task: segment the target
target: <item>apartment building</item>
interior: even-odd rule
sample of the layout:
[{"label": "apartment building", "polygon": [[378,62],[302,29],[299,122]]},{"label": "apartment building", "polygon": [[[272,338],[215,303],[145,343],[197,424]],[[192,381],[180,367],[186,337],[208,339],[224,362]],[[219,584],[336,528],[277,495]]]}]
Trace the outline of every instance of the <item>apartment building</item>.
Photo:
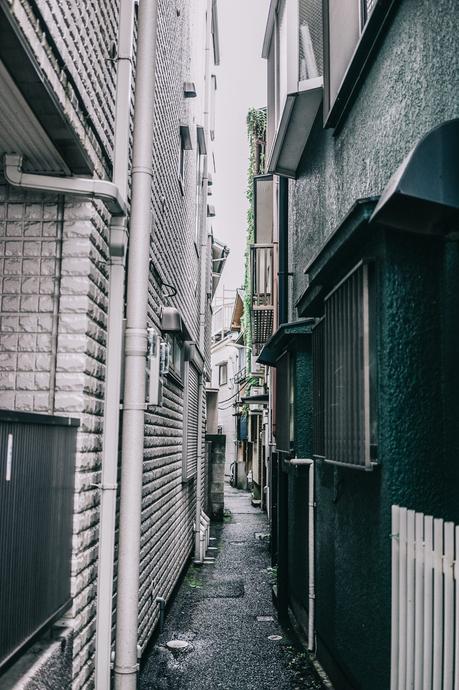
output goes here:
[{"label": "apartment building", "polygon": [[[205,383],[209,375],[211,301],[219,270],[220,247],[214,244],[210,223],[215,212],[209,200],[214,173],[214,139],[215,67],[219,62],[217,0],[179,1],[154,0],[84,3],[27,0],[21,3],[0,2],[0,149],[3,159],[0,181],[0,256],[2,285],[0,352],[1,525],[0,530],[0,641],[0,686],[12,688],[24,673],[23,688],[40,681],[53,688],[109,688],[113,672],[118,687],[133,687],[139,661],[183,568],[207,526],[203,450],[205,419]],[[29,644],[40,640],[31,655]]]}]

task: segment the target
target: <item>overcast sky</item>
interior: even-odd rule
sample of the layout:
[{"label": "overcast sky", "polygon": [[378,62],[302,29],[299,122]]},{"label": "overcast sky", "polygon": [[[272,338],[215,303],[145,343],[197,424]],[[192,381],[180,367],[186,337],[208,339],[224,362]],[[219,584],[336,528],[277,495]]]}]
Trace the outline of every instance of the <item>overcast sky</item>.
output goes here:
[{"label": "overcast sky", "polygon": [[261,107],[266,105],[266,62],[261,58],[262,44],[270,0],[219,0],[218,4],[221,57],[221,64],[217,71],[216,128],[216,176],[213,199],[217,211],[213,225],[215,237],[230,247],[230,254],[218,290],[218,295],[222,295],[222,285],[227,289],[234,289],[241,286],[243,281],[243,260],[246,238],[248,147],[246,118],[249,107]]}]

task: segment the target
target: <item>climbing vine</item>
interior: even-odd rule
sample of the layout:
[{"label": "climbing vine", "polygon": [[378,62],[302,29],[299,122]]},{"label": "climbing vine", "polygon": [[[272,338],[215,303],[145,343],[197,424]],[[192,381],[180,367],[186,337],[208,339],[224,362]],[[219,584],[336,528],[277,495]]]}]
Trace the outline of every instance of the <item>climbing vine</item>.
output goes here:
[{"label": "climbing vine", "polygon": [[251,108],[247,116],[247,125],[249,148],[249,159],[248,176],[247,197],[249,204],[247,215],[246,249],[244,259],[244,281],[243,285],[244,295],[244,312],[242,320],[245,340],[246,352],[247,371],[251,373],[251,359],[253,347],[252,338],[252,313],[251,290],[250,261],[250,245],[254,243],[255,237],[255,223],[253,181],[254,175],[264,174],[265,158],[266,120],[266,108],[259,109]]}]

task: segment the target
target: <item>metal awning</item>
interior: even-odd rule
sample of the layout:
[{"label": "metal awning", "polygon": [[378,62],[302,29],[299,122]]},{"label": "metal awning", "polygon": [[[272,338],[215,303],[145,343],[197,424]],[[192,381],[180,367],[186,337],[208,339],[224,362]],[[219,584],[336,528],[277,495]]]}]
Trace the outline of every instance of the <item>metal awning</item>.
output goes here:
[{"label": "metal awning", "polygon": [[305,146],[322,101],[323,93],[323,77],[319,77],[299,82],[298,91],[287,95],[281,117],[268,160],[267,171],[273,173],[295,179]]},{"label": "metal awning", "polygon": [[279,359],[289,347],[291,343],[297,339],[311,334],[311,330],[315,323],[315,319],[311,318],[307,318],[287,323],[281,324],[274,334],[269,339],[258,357],[257,362],[265,365],[275,367]]},{"label": "metal awning", "polygon": [[257,404],[255,405],[265,404],[269,402],[269,395],[267,394],[259,394],[250,396],[243,397],[241,398],[241,402],[245,404]]},{"label": "metal awning", "polygon": [[419,233],[446,233],[456,229],[459,217],[459,117],[440,125],[426,134],[409,153],[391,178],[379,200],[371,219],[384,225]]}]

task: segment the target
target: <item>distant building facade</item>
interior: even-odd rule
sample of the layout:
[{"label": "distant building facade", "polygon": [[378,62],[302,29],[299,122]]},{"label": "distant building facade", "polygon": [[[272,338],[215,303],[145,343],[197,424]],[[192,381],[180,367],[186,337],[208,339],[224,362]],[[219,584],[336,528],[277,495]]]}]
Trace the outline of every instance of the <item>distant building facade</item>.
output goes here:
[{"label": "distant building facade", "polygon": [[[38,514],[35,539],[62,544],[63,560],[51,545],[47,559],[31,556],[23,533],[2,534],[0,563],[12,563],[12,552],[28,553],[28,572],[20,560],[3,573],[0,619],[8,629],[0,649],[0,683],[9,683],[15,672],[10,663],[21,653],[23,643],[65,613],[62,636],[66,652],[56,643],[34,662],[34,672],[51,688],[93,688],[109,688],[112,640],[118,636],[114,613],[117,607],[118,536],[124,518],[119,519],[118,420],[123,384],[122,322],[126,308],[125,277],[130,217],[134,109],[136,41],[146,2],[103,2],[82,6],[78,3],[43,0],[0,5],[0,153],[8,155],[0,179],[0,259],[2,283],[0,353],[0,420],[3,457],[7,458],[0,487],[0,502],[14,514],[26,494],[31,507],[41,500],[21,468],[37,468],[32,449],[46,443],[59,448],[51,474],[36,475],[36,485],[63,518],[58,524],[42,506]],[[149,328],[142,490],[137,644],[141,656],[159,620],[161,601],[167,601],[195,545],[196,506],[206,509],[204,460],[205,382],[210,376],[210,326],[212,297],[220,270],[221,249],[213,242],[211,192],[213,165],[215,67],[219,62],[217,1],[201,0],[192,4],[158,0],[150,213],[151,220],[148,304],[143,326]],[[52,573],[58,584],[46,601],[39,599]],[[12,625],[22,598],[21,626]],[[112,478],[103,473],[110,461]],[[15,490],[19,503],[8,503]],[[60,466],[70,471],[59,479]],[[18,600],[14,581],[22,587]]]},{"label": "distant building facade", "polygon": [[[257,361],[271,368],[270,387],[273,450],[269,456],[273,555],[278,567],[277,595],[280,614],[293,616],[308,638],[308,644],[339,690],[400,690],[419,680],[420,666],[428,687],[452,674],[459,662],[448,633],[452,609],[447,598],[454,546],[447,546],[459,517],[455,495],[459,486],[456,433],[458,360],[457,295],[458,258],[457,231],[459,196],[453,157],[458,153],[459,130],[457,6],[450,0],[438,3],[420,2],[271,0],[263,48],[268,74],[267,173],[273,175],[274,228],[278,243],[278,325],[265,343]],[[429,599],[430,566],[414,565],[416,544],[424,544],[426,559],[433,558],[431,523],[424,515],[437,517],[435,547],[448,570],[436,576],[439,590]],[[427,616],[431,605],[438,612],[433,623]]]}]

